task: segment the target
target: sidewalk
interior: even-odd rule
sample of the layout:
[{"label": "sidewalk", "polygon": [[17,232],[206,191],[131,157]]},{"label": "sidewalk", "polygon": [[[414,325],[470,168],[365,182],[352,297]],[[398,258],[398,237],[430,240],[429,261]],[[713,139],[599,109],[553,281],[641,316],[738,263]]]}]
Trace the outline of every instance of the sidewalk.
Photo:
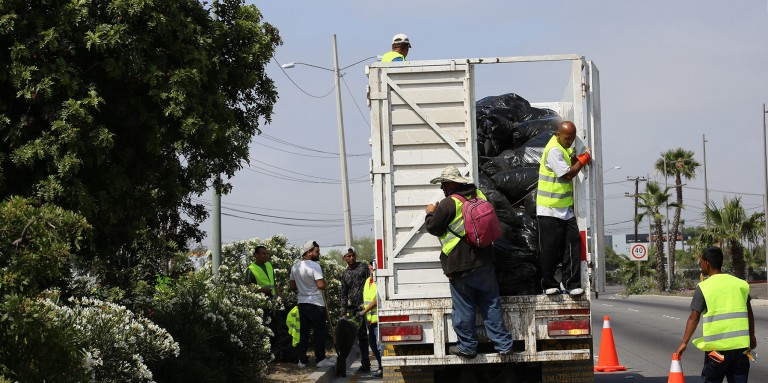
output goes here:
[{"label": "sidewalk", "polygon": [[[278,363],[270,365],[271,371],[264,382],[269,383],[331,383],[337,379],[335,375],[335,367],[317,368],[313,365],[301,369],[294,363]],[[370,378],[368,373],[355,375],[355,371],[361,366],[359,349],[355,346],[346,361],[347,374],[347,378],[351,382],[380,382],[381,379]],[[376,360],[372,359],[372,368],[377,370]],[[335,361],[337,357],[335,355],[328,358]]]}]

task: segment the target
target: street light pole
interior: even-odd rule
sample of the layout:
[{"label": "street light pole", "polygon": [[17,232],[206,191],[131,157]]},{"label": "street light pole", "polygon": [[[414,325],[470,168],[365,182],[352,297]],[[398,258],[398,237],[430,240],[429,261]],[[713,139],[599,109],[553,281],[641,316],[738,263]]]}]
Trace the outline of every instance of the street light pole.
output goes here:
[{"label": "street light pole", "polygon": [[336,35],[333,33],[333,43],[334,65],[333,71],[334,75],[337,104],[338,137],[339,143],[342,191],[345,232],[345,242],[348,249],[352,244],[352,236],[351,213],[349,197],[348,176],[344,132],[342,106],[342,102],[340,86],[340,73],[337,50]]},{"label": "street light pole", "polygon": [[[669,204],[667,199],[666,206],[666,214],[665,218],[666,224],[667,250],[667,281],[668,285],[667,287],[668,291],[672,291],[673,275],[672,276],[673,267],[674,249],[671,249],[669,245],[671,244],[669,225]],[[668,192],[667,160],[663,155],[662,158],[664,165],[665,188],[665,192]]]},{"label": "street light pole", "polygon": [[766,271],[768,274],[768,152],[766,149],[766,114],[768,114],[768,110],[766,110],[766,105],[767,104],[763,103],[762,108],[763,132],[764,155],[765,177],[765,185],[766,189],[765,194],[764,217],[766,221],[765,228],[765,236],[764,240],[766,263]]}]

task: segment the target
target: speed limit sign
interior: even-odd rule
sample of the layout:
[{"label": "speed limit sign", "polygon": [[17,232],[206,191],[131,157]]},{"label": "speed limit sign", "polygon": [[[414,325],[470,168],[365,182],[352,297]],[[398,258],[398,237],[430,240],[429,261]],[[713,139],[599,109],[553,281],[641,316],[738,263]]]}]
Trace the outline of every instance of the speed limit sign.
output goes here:
[{"label": "speed limit sign", "polygon": [[630,250],[631,260],[636,261],[648,261],[648,248],[647,244],[643,243],[637,243],[632,246]]}]

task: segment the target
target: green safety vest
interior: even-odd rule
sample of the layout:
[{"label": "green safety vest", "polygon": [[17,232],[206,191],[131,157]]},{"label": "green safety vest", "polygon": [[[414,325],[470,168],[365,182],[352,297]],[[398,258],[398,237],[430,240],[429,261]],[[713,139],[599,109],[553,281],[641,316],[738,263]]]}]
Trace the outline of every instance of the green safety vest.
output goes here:
[{"label": "green safety vest", "polygon": [[297,304],[288,314],[286,320],[286,324],[288,328],[288,332],[292,339],[292,347],[296,347],[300,340],[300,324],[299,309]]},{"label": "green safety vest", "polygon": [[[705,352],[714,350],[723,351],[750,347],[749,327],[747,301],[750,288],[746,281],[726,274],[715,274],[699,284],[706,302],[707,311],[703,316],[702,337],[693,340],[694,345]],[[734,294],[735,290],[739,294]]]},{"label": "green safety vest", "polygon": [[[442,247],[441,252],[447,256],[458,245],[462,238],[466,233],[464,225],[464,219],[462,212],[463,202],[459,199],[455,197],[450,197],[455,201],[456,214],[455,216],[449,225],[450,230],[446,230],[444,234],[439,237]],[[487,201],[486,196],[482,193],[480,189],[476,189],[477,197]]]},{"label": "green safety vest", "polygon": [[407,59],[403,55],[399,53],[394,51],[392,51],[385,53],[382,57],[381,62],[391,62],[396,58],[402,58],[404,62]]},{"label": "green safety vest", "polygon": [[265,265],[267,272],[266,274],[263,269],[254,263],[249,264],[249,269],[253,274],[256,280],[256,284],[261,288],[267,288],[271,289],[271,294],[273,297],[276,293],[274,283],[274,275],[273,268],[270,262],[266,262]]},{"label": "green safety vest", "polygon": [[[369,277],[366,281],[364,286],[363,297],[363,304],[366,309],[376,298],[377,290],[377,284],[374,282],[372,277]],[[366,315],[366,319],[369,323],[373,324],[378,322],[377,307],[369,311]]]},{"label": "green safety vest", "polygon": [[546,162],[549,151],[555,148],[561,151],[566,162],[569,167],[572,165],[571,160],[572,148],[564,149],[557,141],[557,136],[553,136],[545,147],[541,160],[539,171],[538,189],[536,201],[537,205],[556,208],[568,207],[573,205],[573,189],[571,181],[559,177],[552,171],[546,167]]}]

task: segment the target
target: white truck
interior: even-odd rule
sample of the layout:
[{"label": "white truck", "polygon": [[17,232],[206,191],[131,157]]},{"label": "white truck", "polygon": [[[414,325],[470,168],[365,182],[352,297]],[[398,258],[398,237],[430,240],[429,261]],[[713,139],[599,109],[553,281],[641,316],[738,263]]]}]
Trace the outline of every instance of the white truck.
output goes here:
[{"label": "white truck", "polygon": [[[380,330],[380,340],[385,346],[383,360],[385,382],[529,382],[594,382],[590,300],[591,292],[603,286],[599,279],[590,284],[590,272],[597,278],[604,263],[603,206],[599,89],[598,72],[593,63],[576,54],[520,57],[502,57],[375,63],[367,68],[371,117],[372,172]],[[476,141],[475,95],[478,69],[485,66],[525,66],[539,70],[548,68],[551,63],[559,63],[559,68],[565,67],[564,96],[530,104],[557,111],[563,119],[574,121],[577,127],[577,151],[586,146],[592,147],[593,163],[590,170],[579,175],[574,184],[575,208],[583,243],[581,269],[582,285],[587,292],[581,297],[533,295],[502,296],[505,322],[514,340],[514,354],[503,357],[488,347],[481,317],[477,322],[477,331],[481,344],[478,356],[470,361],[447,353],[448,346],[457,341],[451,321],[451,302],[448,280],[443,274],[439,260],[440,242],[424,230],[425,206],[443,198],[442,190],[428,182],[447,165],[456,165],[469,179],[478,180],[478,155]],[[558,76],[545,76],[541,81],[550,81]],[[509,91],[519,92],[510,82]]]}]

